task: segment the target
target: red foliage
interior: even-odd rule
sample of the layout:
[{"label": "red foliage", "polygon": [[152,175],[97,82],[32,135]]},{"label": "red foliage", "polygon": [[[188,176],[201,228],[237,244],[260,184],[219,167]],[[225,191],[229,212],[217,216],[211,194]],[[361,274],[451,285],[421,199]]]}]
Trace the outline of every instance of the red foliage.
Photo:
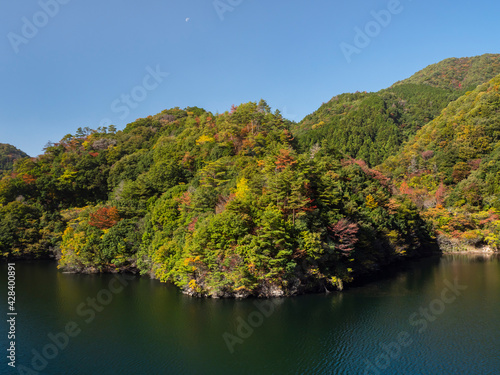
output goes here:
[{"label": "red foliage", "polygon": [[317,207],[317,206],[312,204],[315,202],[314,199],[310,198],[307,198],[307,207],[303,207],[302,210],[303,211],[309,212],[313,211],[318,208]]},{"label": "red foliage", "polygon": [[488,224],[494,221],[496,221],[500,219],[499,215],[495,213],[492,211],[490,211],[490,216],[486,219],[480,221],[479,224],[482,225]]},{"label": "red foliage", "polygon": [[474,224],[471,219],[471,218],[463,216],[455,216],[448,222],[448,226],[452,232],[452,235],[455,236],[460,237],[461,233],[465,232],[463,231],[474,229]]},{"label": "red foliage", "polygon": [[90,152],[89,155],[93,157],[96,157],[100,154],[97,152]]},{"label": "red foliage", "polygon": [[358,242],[357,234],[360,228],[355,223],[351,223],[346,219],[341,219],[335,224],[329,227],[330,232],[330,236],[336,243],[336,248],[345,255],[349,255],[354,249],[355,244]]},{"label": "red foliage", "polygon": [[195,226],[198,220],[198,217],[195,217],[188,226],[188,230],[191,232],[193,232],[195,230]]},{"label": "red foliage", "polygon": [[382,174],[382,173],[376,170],[372,169],[369,168],[364,160],[358,159],[343,159],[341,162],[343,167],[355,164],[359,166],[363,171],[366,174],[372,178],[376,180],[381,184],[386,187],[389,187],[390,181],[390,179]]},{"label": "red foliage", "polygon": [[233,104],[231,107],[231,111],[230,112],[231,114],[235,113],[238,107]]},{"label": "red foliage", "polygon": [[369,168],[368,167],[365,161],[360,159],[353,159],[353,163],[358,165],[359,166],[365,171],[365,170]]},{"label": "red foliage", "polygon": [[114,226],[120,219],[118,211],[115,207],[103,207],[90,214],[89,225],[96,227],[102,230],[104,229],[108,229]]},{"label": "red foliage", "polygon": [[390,182],[390,179],[382,174],[382,173],[376,170],[370,169],[367,172],[368,175],[375,179],[381,184],[386,187],[388,187]]},{"label": "red foliage", "polygon": [[436,192],[435,196],[436,200],[436,204],[441,206],[444,204],[444,200],[446,192],[446,189],[443,183],[441,182]]},{"label": "red foliage", "polygon": [[478,158],[480,159],[473,159],[468,161],[468,163],[471,167],[472,170],[477,170],[479,167],[482,161],[482,159]]}]

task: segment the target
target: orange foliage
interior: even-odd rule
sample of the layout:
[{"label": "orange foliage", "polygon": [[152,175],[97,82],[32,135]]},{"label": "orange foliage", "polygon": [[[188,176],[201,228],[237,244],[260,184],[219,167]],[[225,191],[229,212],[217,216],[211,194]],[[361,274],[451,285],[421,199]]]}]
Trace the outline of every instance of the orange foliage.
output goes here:
[{"label": "orange foliage", "polygon": [[114,226],[120,219],[118,211],[115,207],[103,207],[90,214],[89,226],[90,225],[102,230],[104,229],[108,229]]},{"label": "orange foliage", "polygon": [[22,176],[23,180],[26,184],[31,184],[35,182],[36,181],[36,177],[35,179],[32,175],[26,174]]},{"label": "orange foliage", "polygon": [[400,206],[400,205],[394,198],[390,198],[386,204],[385,203],[385,207],[390,215],[396,214],[397,213]]},{"label": "orange foliage", "polygon": [[189,208],[189,207],[191,204],[191,195],[189,192],[185,192],[182,196],[176,199],[179,204],[178,210],[181,211],[184,207]]},{"label": "orange foliage", "polygon": [[403,182],[400,187],[400,192],[401,194],[410,195],[413,193],[413,189],[410,187],[408,185],[406,181],[403,181]]},{"label": "orange foliage", "polygon": [[280,149],[280,154],[279,154],[275,163],[278,170],[282,170],[286,168],[286,167],[290,165],[290,166],[297,163],[291,155],[289,150],[281,149]]}]

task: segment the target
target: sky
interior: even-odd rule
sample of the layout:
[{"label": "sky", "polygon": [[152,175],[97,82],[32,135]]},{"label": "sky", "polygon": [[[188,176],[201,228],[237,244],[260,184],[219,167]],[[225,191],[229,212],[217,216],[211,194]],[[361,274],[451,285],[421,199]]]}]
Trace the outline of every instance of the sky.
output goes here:
[{"label": "sky", "polygon": [[500,5],[499,1],[429,0],[340,1],[336,0],[32,0],[15,1],[0,0],[0,143],[10,143],[32,156],[40,155],[48,141],[56,142],[79,127],[95,128],[112,124],[121,129],[134,120],[174,107],[198,106],[214,113],[229,111],[232,105],[263,99],[289,119],[297,122],[339,93],[361,91],[379,91],[429,65],[450,57],[461,57],[500,52]]}]

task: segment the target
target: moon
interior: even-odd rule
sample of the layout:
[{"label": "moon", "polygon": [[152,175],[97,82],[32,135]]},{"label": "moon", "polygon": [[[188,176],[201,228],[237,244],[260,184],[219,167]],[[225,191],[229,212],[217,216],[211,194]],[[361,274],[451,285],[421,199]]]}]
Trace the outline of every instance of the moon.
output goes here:
[{"label": "moon", "polygon": [[190,20],[190,18],[186,18],[185,21],[185,22],[189,22]]}]

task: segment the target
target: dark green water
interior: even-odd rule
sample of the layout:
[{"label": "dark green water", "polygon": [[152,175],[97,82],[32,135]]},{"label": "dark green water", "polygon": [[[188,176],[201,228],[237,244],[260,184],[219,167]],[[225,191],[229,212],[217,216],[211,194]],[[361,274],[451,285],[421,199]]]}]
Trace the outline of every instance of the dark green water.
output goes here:
[{"label": "dark green water", "polygon": [[[2,323],[0,329],[0,341],[2,348],[1,374],[260,374],[500,374],[500,261],[498,257],[446,256],[440,259],[429,259],[416,263],[393,277],[338,294],[301,296],[258,305],[265,315],[258,308],[255,300],[200,300],[181,295],[175,288],[146,278],[127,279],[111,275],[77,275],[60,273],[52,262],[17,263],[16,369],[7,366],[7,300],[6,296],[7,270],[5,264],[0,265]],[[50,333],[59,335],[61,349],[51,344]],[[34,361],[36,372],[32,370],[35,352],[51,358]],[[65,328],[69,322],[73,336],[65,339]],[[97,298],[96,305],[90,307],[86,298]],[[232,342],[233,354],[224,338]]]}]

